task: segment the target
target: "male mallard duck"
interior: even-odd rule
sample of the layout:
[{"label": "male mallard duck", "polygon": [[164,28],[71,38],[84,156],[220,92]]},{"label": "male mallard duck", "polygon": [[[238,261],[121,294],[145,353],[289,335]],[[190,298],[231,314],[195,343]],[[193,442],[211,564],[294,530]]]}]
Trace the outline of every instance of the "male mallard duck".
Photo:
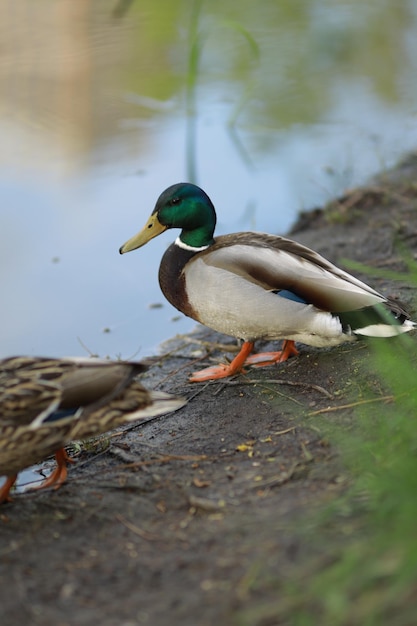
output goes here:
[{"label": "male mallard duck", "polygon": [[59,359],[32,357],[13,357],[0,360],[0,476],[7,475],[6,481],[0,489],[0,503],[9,499],[9,492],[15,481],[19,471],[44,459],[55,452],[57,467],[40,487],[54,485],[58,487],[66,480],[68,457],[63,447],[71,440],[99,434],[123,423],[167,413],[177,409],[185,404],[184,400],[162,392],[147,390],[133,378],[147,369],[147,364],[135,362],[115,362],[87,359]]},{"label": "male mallard duck", "polygon": [[[138,248],[169,228],[182,228],[181,233],[163,256],[159,271],[159,280],[162,291],[171,304],[186,315],[215,330],[244,340],[241,350],[230,364],[211,367],[194,374],[190,380],[195,382],[226,377],[240,371],[245,363],[261,365],[285,361],[291,354],[296,354],[295,341],[318,347],[333,346],[355,339],[357,335],[388,337],[410,331],[415,325],[401,306],[334,265],[309,248],[283,237],[253,232],[242,232],[214,238],[216,215],[213,204],[205,192],[194,184],[180,183],[168,188],[161,194],[149,219],[142,230],[119,249],[121,254]],[[250,356],[256,339],[285,340],[281,351]]]}]

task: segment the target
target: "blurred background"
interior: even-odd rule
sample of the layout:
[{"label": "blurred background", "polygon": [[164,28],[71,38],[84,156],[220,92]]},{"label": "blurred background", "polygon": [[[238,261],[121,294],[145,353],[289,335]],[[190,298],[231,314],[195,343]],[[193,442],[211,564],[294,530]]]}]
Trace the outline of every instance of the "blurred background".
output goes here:
[{"label": "blurred background", "polygon": [[120,258],[117,248],[143,226],[159,194],[168,186],[185,179],[199,184],[210,195],[218,211],[218,234],[248,229],[284,234],[300,211],[319,206],[392,164],[417,145],[417,3],[413,0],[283,0],[272,2],[197,0],[4,0],[0,5],[0,278],[1,284],[0,357],[15,354],[44,354],[54,356],[94,353],[104,357],[142,357],[156,351],[160,342],[195,325],[175,311],[161,296],[156,276],[163,251],[177,233],[170,231],[140,250]]}]

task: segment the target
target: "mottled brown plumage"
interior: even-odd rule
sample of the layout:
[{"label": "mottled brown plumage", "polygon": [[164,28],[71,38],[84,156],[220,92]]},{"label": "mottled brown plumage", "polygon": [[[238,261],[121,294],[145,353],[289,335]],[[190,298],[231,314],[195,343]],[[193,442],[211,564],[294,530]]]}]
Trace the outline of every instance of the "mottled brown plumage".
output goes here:
[{"label": "mottled brown plumage", "polygon": [[0,490],[0,502],[5,501],[19,471],[55,453],[57,458],[58,467],[52,479],[47,479],[46,484],[60,484],[66,479],[66,463],[68,459],[63,447],[72,440],[97,435],[123,423],[169,412],[178,408],[184,404],[184,400],[161,392],[149,391],[133,378],[147,369],[146,364],[135,362],[114,362],[91,359],[52,359],[39,357],[13,357],[0,361],[0,474],[8,477],[6,484]]}]

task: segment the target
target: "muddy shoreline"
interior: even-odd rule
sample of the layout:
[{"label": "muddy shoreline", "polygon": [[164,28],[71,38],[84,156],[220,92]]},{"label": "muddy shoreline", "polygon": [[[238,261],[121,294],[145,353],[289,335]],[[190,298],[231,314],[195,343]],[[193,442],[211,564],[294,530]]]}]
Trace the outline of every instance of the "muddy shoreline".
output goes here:
[{"label": "muddy shoreline", "polygon": [[[322,411],[347,404],[360,393],[362,383],[380,385],[367,366],[368,345],[363,341],[327,351],[301,346],[300,355],[283,364],[255,370],[229,381],[200,384],[188,384],[188,374],[226,356],[225,343],[235,349],[235,341],[200,327],[187,336],[174,338],[162,347],[160,359],[143,378],[146,385],[189,397],[188,405],[177,412],[131,428],[119,430],[81,449],[66,485],[59,490],[18,495],[13,502],[0,508],[1,626],[28,623],[41,626],[130,626],[153,623],[159,626],[212,625],[271,626],[282,622],[273,616],[259,617],[255,608],[281,598],[285,607],[285,589],[327,540],[325,534],[313,544],[303,539],[303,529],[310,517],[341,493],[350,482],[334,444],[325,437],[315,418]],[[343,266],[344,259],[358,261],[379,270],[403,271],[404,265],[398,243],[417,259],[417,157],[411,156],[396,168],[378,177],[369,186],[352,191],[323,208],[302,215],[289,235]],[[416,317],[413,291],[407,283],[352,272],[382,292],[405,302]],[[342,430],[356,418],[354,407],[332,412],[332,419]]]}]

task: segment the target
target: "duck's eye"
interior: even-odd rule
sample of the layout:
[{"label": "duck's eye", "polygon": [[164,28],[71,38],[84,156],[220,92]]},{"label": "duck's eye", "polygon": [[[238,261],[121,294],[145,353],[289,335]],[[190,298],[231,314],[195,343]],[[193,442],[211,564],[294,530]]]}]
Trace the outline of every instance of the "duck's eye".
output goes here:
[{"label": "duck's eye", "polygon": [[180,203],[180,199],[179,197],[175,197],[171,199],[171,205],[175,205],[179,203]]}]

